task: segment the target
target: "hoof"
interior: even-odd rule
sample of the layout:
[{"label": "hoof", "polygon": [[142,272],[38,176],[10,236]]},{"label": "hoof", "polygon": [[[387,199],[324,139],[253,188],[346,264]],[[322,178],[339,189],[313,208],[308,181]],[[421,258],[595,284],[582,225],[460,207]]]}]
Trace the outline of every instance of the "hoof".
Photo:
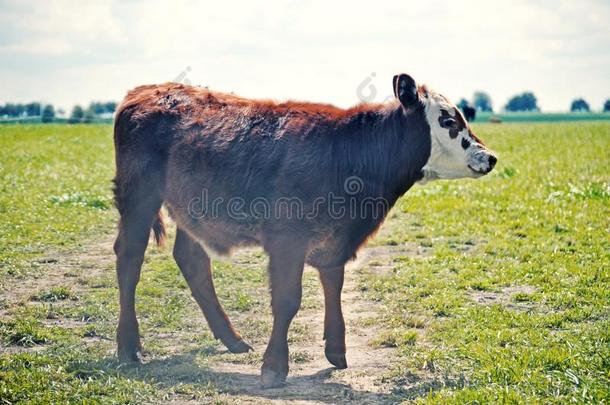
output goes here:
[{"label": "hoof", "polygon": [[127,363],[142,363],[143,359],[143,355],[142,354],[141,349],[131,350],[127,350],[123,349],[118,351],[118,358],[120,362]]},{"label": "hoof", "polygon": [[227,346],[227,349],[232,353],[246,353],[250,351],[254,351],[252,347],[243,340],[240,340],[233,344],[234,345]]},{"label": "hoof", "polygon": [[287,373],[279,373],[267,368],[263,368],[261,374],[261,389],[279,388],[284,387],[286,382],[286,377]]},{"label": "hoof", "polygon": [[345,355],[345,353],[335,353],[326,351],[325,354],[328,361],[337,368],[340,369],[344,369],[348,367]]}]

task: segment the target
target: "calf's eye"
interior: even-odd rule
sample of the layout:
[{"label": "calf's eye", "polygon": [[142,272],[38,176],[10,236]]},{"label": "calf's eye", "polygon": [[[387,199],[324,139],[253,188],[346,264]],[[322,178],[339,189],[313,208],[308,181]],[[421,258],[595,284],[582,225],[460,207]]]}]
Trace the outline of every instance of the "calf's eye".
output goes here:
[{"label": "calf's eye", "polygon": [[456,126],[457,123],[455,119],[451,118],[443,118],[441,121],[441,126],[444,127],[452,127]]}]

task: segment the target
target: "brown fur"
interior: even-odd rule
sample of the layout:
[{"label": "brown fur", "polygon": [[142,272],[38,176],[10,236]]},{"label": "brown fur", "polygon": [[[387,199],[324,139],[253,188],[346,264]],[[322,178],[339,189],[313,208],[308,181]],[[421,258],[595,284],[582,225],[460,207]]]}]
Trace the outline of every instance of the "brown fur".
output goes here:
[{"label": "brown fur", "polygon": [[[123,358],[136,359],[140,348],[133,296],[151,227],[158,243],[163,242],[165,231],[159,209],[164,203],[180,229],[173,253],[215,335],[232,351],[244,351],[250,349],[234,330],[217,301],[211,278],[209,258],[197,241],[221,253],[243,245],[262,245],[271,258],[269,266],[274,327],[263,365],[263,386],[274,386],[281,383],[287,372],[287,347],[285,333],[300,304],[300,275],[306,262],[320,270],[327,305],[325,329],[327,358],[338,367],[346,367],[343,318],[340,313],[340,293],[345,263],[355,256],[357,249],[377,230],[391,205],[419,179],[430,152],[430,130],[420,100],[425,89],[409,89],[415,97],[408,106],[396,102],[385,105],[364,104],[344,110],[331,105],[290,101],[252,100],[196,87],[168,83],[138,87],[130,92],[117,110],[115,125],[116,168],[115,199],[121,218],[119,235],[115,244],[121,301],[121,313],[118,332],[119,352]],[[236,215],[223,205],[211,214],[211,201],[227,201],[237,197],[249,208],[257,200],[264,200],[275,210],[271,216],[261,216],[246,207]],[[337,196],[359,208],[339,216],[332,215],[329,196]],[[294,215],[289,206],[281,205],[285,199],[296,199],[304,212],[317,215]],[[380,213],[366,203],[372,200],[385,202]],[[193,215],[192,204],[201,201],[201,215]],[[356,193],[346,185],[351,180],[358,181]]]}]

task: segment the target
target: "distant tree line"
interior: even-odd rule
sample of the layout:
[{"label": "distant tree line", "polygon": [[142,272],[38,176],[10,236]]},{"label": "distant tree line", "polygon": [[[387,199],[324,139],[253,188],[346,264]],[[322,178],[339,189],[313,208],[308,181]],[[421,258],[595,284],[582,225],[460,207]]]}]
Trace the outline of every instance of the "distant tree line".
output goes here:
[{"label": "distant tree line", "polygon": [[[510,112],[536,112],[540,111],[536,96],[531,91],[527,91],[510,98],[503,109]],[[461,98],[457,105],[462,111],[470,107],[474,108],[478,111],[483,112],[493,112],[492,100],[488,94],[482,91],[475,91],[471,102],[465,98]],[[571,112],[590,112],[590,105],[582,98],[577,98],[571,102],[570,109]],[[610,112],[610,98],[603,105],[602,112]]]},{"label": "distant tree line", "polygon": [[80,105],[75,105],[72,110],[70,116],[68,120],[69,123],[90,123],[94,121],[96,117],[101,116],[105,114],[110,116],[116,110],[117,104],[116,102],[92,102],[87,109],[83,109]]},{"label": "distant tree line", "polygon": [[29,104],[13,103],[6,103],[4,106],[0,105],[0,116],[16,117],[29,116],[40,116],[42,109],[41,104],[37,102],[27,103]]},{"label": "distant tree line", "polygon": [[[18,103],[7,103],[0,106],[0,118],[10,118],[14,119],[25,118],[32,118],[40,117],[41,121],[45,123],[52,122],[55,120],[57,114],[63,115],[64,111],[60,109],[56,111],[52,104],[42,104],[38,102],[26,103],[28,104]],[[68,119],[68,123],[77,123],[82,122],[87,123],[105,115],[109,117],[113,114],[117,107],[117,103],[112,101],[106,102],[91,102],[86,109],[78,105],[74,106]]]},{"label": "distant tree line", "polygon": [[536,112],[541,111],[537,103],[537,99],[532,92],[525,92],[511,97],[505,106],[506,111],[516,112],[520,111],[531,112]]},{"label": "distant tree line", "polygon": [[[571,104],[570,111],[575,112],[589,112],[590,110],[589,104],[584,100],[584,99],[580,98],[579,99],[575,99]],[[607,100],[606,105],[608,102]]]},{"label": "distant tree line", "polygon": [[[53,122],[58,114],[62,116],[65,112],[60,109],[56,110],[52,104],[44,104],[37,102],[29,103],[7,103],[0,106],[0,118],[10,118],[15,119],[31,117],[40,117],[41,121],[45,123]],[[90,102],[87,108],[77,105],[73,107],[67,121],[71,123],[90,123],[101,117],[111,117],[118,105],[115,101],[101,102]],[[540,110],[534,93],[527,91],[511,97],[503,109],[510,112],[536,112]],[[491,97],[484,91],[476,91],[470,101],[465,98],[461,98],[457,105],[462,111],[472,107],[480,112],[493,112],[493,105]],[[590,106],[588,102],[582,98],[576,98],[570,105],[570,112],[590,112]],[[610,98],[603,103],[602,112],[610,112]]]}]

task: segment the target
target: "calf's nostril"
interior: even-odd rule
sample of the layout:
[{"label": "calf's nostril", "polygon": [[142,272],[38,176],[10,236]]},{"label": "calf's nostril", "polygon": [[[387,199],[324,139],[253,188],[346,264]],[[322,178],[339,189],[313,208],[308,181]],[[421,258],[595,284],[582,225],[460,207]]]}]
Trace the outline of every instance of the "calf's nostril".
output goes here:
[{"label": "calf's nostril", "polygon": [[489,164],[491,170],[494,167],[497,162],[497,158],[495,157],[496,156],[490,155],[488,159]]}]

